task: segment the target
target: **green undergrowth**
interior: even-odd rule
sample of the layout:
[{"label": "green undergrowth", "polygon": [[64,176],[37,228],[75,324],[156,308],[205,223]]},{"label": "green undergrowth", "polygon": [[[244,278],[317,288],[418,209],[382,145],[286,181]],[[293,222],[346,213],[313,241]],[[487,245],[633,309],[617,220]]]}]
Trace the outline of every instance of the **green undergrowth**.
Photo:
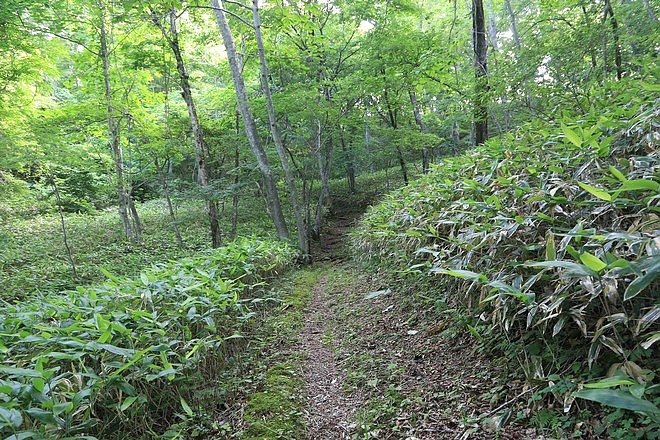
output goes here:
[{"label": "green undergrowth", "polygon": [[[532,122],[461,156],[445,160],[427,176],[385,198],[383,202],[369,210],[352,238],[356,256],[366,264],[398,274],[402,283],[424,285],[466,322],[465,327],[482,346],[507,355],[534,390],[529,402],[533,412],[550,406],[561,409],[573,420],[564,421],[560,429],[567,429],[588,413],[608,423],[586,424],[580,435],[600,436],[607,425],[622,433],[632,422],[631,435],[642,439],[658,428],[660,390],[657,384],[658,363],[653,354],[658,339],[660,254],[659,242],[660,159],[657,148],[658,102],[630,82],[631,93],[611,92],[607,106],[578,117],[566,117],[554,124]],[[613,409],[600,414],[593,400]]]},{"label": "green undergrowth", "polygon": [[[65,220],[69,243],[78,274],[77,280],[73,275],[63,240],[59,216],[55,214],[47,214],[25,219],[9,218],[0,223],[0,297],[9,301],[18,300],[37,292],[52,292],[74,288],[79,285],[100,282],[105,277],[99,268],[103,267],[118,275],[135,276],[145,267],[161,261],[195,255],[196,252],[211,249],[207,215],[202,204],[198,202],[180,202],[177,221],[184,241],[184,247],[179,247],[176,241],[172,222],[167,214],[164,200],[154,200],[137,206],[143,226],[143,244],[131,244],[125,240],[115,208],[95,213],[65,214]],[[263,204],[259,198],[247,198],[239,206],[239,223],[238,235],[256,235],[268,237],[271,226]],[[221,217],[225,242],[230,228],[228,214]]]},{"label": "green undergrowth", "polygon": [[295,351],[294,346],[303,327],[304,312],[311,298],[311,292],[321,273],[321,269],[305,269],[297,271],[274,288],[281,294],[281,307],[274,312],[265,317],[258,329],[257,343],[253,346],[254,360],[257,364],[251,374],[255,379],[247,400],[243,416],[244,429],[237,438],[253,440],[304,438],[305,426],[302,411],[303,402],[302,395],[302,359],[300,353]]},{"label": "green undergrowth", "polygon": [[[154,265],[133,279],[105,273],[109,277],[105,283],[58,294],[37,295],[17,305],[3,304],[0,314],[0,432],[4,438],[20,439],[31,438],[157,438],[175,423],[192,416],[207,385],[214,383],[234,357],[235,343],[243,338],[242,331],[253,319],[258,302],[255,295],[267,280],[286,268],[295,259],[295,251],[283,243],[244,238],[222,248],[195,256]],[[165,438],[177,438],[170,428]]]}]

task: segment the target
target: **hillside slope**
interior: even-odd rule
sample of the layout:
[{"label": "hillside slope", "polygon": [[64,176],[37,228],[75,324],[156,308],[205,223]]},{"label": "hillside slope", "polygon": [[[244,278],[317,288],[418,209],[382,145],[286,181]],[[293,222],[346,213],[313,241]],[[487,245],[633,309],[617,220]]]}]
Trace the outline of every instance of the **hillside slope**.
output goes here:
[{"label": "hillside slope", "polygon": [[[478,342],[494,352],[505,354],[534,389],[533,408],[557,407],[572,415],[585,410],[587,399],[619,409],[606,420],[621,422],[632,415],[620,409],[633,410],[639,417],[637,434],[642,437],[658,426],[657,357],[652,356],[658,339],[660,252],[660,156],[658,152],[658,102],[625,96],[619,98],[622,102],[581,117],[574,122],[531,123],[463,155],[443,161],[429,175],[396,192],[368,211],[352,238],[355,253],[362,261],[399,274],[402,283],[426,290],[441,308],[458,311],[462,323]],[[590,429],[590,435],[599,436],[605,425]]]}]

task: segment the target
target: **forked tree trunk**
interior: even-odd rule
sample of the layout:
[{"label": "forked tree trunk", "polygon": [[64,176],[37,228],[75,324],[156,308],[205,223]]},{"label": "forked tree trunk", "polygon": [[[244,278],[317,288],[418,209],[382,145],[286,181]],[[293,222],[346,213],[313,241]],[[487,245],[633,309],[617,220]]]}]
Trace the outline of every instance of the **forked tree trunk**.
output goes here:
[{"label": "forked tree trunk", "polygon": [[139,232],[135,230],[131,221],[130,214],[134,216],[134,223],[140,224],[136,211],[129,213],[130,207],[132,203],[126,180],[124,173],[124,167],[123,150],[120,142],[119,125],[119,121],[115,113],[110,72],[110,57],[108,45],[106,7],[104,3],[99,0],[98,5],[100,12],[100,51],[98,55],[101,59],[103,74],[105,94],[109,145],[114,163],[117,182],[118,206],[118,211],[125,235],[128,239],[136,242],[140,242],[140,237]]},{"label": "forked tree trunk", "polygon": [[[165,27],[157,16],[153,15],[153,22],[161,31],[168,43],[176,61],[177,71],[179,75],[181,89],[183,98],[186,104],[193,134],[195,152],[197,169],[197,180],[201,187],[205,189],[209,187],[209,175],[206,164],[208,153],[203,137],[203,131],[197,114],[196,107],[192,94],[188,73],[183,58],[180,46],[176,24],[176,9],[171,9],[168,15],[169,21],[169,32]],[[221,242],[221,234],[219,225],[217,205],[210,197],[207,206],[210,224],[211,241],[214,248],[219,247]]]},{"label": "forked tree trunk", "polygon": [[245,131],[252,151],[256,158],[263,180],[270,213],[278,235],[279,239],[288,239],[289,235],[282,209],[276,183],[264,149],[260,142],[255,121],[250,109],[243,77],[241,71],[231,30],[227,21],[221,0],[211,0],[211,5],[225,46],[234,84],[238,107],[244,121]]},{"label": "forked tree trunk", "polygon": [[487,95],[488,91],[487,70],[487,50],[485,18],[483,0],[472,0],[473,33],[474,54],[475,68],[475,84],[474,115],[475,145],[483,144],[488,138],[488,116]]},{"label": "forked tree trunk", "polygon": [[289,198],[293,208],[297,229],[297,233],[302,260],[307,263],[311,261],[307,227],[304,220],[304,213],[298,196],[294,174],[289,163],[289,158],[279,133],[269,82],[269,71],[261,31],[261,24],[258,6],[258,0],[252,0],[253,21],[260,65],[261,83],[266,102],[271,136],[273,140],[284,172]]}]

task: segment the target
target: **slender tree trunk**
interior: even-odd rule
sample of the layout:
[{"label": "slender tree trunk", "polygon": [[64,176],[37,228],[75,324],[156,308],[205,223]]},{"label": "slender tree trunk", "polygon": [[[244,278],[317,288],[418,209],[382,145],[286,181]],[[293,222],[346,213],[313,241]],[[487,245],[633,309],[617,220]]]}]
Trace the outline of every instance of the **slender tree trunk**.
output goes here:
[{"label": "slender tree trunk", "polygon": [[328,185],[328,170],[325,164],[322,149],[321,123],[317,118],[316,143],[315,154],[316,154],[321,181],[321,187],[316,209],[315,224],[313,231],[313,235],[317,240],[320,236],[322,221],[323,207],[326,205],[330,195]]},{"label": "slender tree trunk", "polygon": [[355,172],[354,155],[352,149],[347,146],[344,135],[343,127],[342,126],[341,137],[341,141],[342,149],[344,153],[346,162],[346,174],[349,192],[354,195],[357,192],[356,187],[356,179]]},{"label": "slender tree trunk", "polygon": [[[208,153],[203,137],[203,131],[197,114],[196,107],[193,97],[188,74],[183,58],[179,41],[178,32],[176,25],[176,10],[172,9],[168,14],[169,22],[169,32],[165,27],[157,16],[153,15],[153,22],[161,31],[168,43],[176,61],[177,71],[179,75],[181,89],[183,98],[186,104],[193,134],[197,172],[197,181],[202,188],[207,189],[209,186],[209,174],[206,164]],[[208,199],[207,206],[210,224],[210,229],[212,245],[215,248],[219,247],[221,242],[221,234],[219,225],[217,205],[212,199]]]},{"label": "slender tree trunk", "polygon": [[487,51],[485,21],[483,0],[472,0],[473,35],[475,63],[475,92],[474,113],[475,145],[483,144],[488,138],[488,116],[487,95],[488,91],[487,70]]},{"label": "slender tree trunk", "polygon": [[258,0],[252,0],[253,21],[257,46],[258,55],[260,63],[260,70],[262,90],[264,94],[267,108],[271,135],[275,145],[285,177],[289,198],[293,208],[297,229],[297,233],[302,260],[307,263],[311,261],[307,227],[304,220],[304,211],[298,196],[294,174],[291,168],[286,150],[284,146],[278,129],[275,111],[272,99],[272,95],[269,83],[269,71],[261,31],[261,24],[258,6]]},{"label": "slender tree trunk", "polygon": [[497,38],[497,25],[494,12],[493,14],[492,1],[490,0],[486,0],[486,8],[488,16],[488,36],[493,50],[497,51],[499,48]]},{"label": "slender tree trunk", "polygon": [[51,174],[48,180],[49,180],[54,191],[56,197],[61,226],[63,241],[67,254],[68,259],[72,270],[73,278],[78,279],[79,277],[71,249],[68,241],[68,237],[62,205],[62,201],[57,184],[54,178]]},{"label": "slender tree trunk", "polygon": [[458,151],[460,144],[460,125],[458,121],[454,121],[452,124],[452,150],[455,155]]},{"label": "slender tree trunk", "polygon": [[[409,92],[409,96],[413,111],[415,121],[419,128],[420,132],[424,133],[424,127],[419,104],[414,90],[410,88]],[[424,147],[422,150],[422,170],[423,174],[427,174],[429,171],[431,159],[431,154],[428,148]]]},{"label": "slender tree trunk", "polygon": [[[383,95],[387,109],[389,120],[390,125],[393,130],[396,130],[398,125],[397,119],[397,114],[396,110],[392,108],[389,98],[388,90],[385,87]],[[400,167],[402,175],[404,181],[404,185],[408,185],[409,181],[406,163],[401,149],[397,143],[396,148],[397,157]],[[385,74],[384,70],[382,73]]]},{"label": "slender tree trunk", "polygon": [[618,22],[614,13],[610,0],[605,0],[604,21],[609,16],[612,29],[612,34],[614,42],[615,50],[615,58],[616,76],[618,80],[621,80],[623,75],[622,56],[621,47],[619,39],[619,35]]},{"label": "slender tree trunk", "polygon": [[129,218],[130,194],[127,188],[126,180],[124,174],[124,167],[123,150],[120,143],[119,126],[119,122],[115,114],[110,73],[110,58],[108,44],[106,8],[105,4],[99,0],[98,5],[100,12],[100,51],[99,56],[102,62],[105,93],[109,144],[114,163],[117,182],[118,206],[118,211],[125,235],[129,240],[138,241],[138,237],[136,235]]},{"label": "slender tree trunk", "polygon": [[[172,175],[172,161],[167,157],[162,169],[157,158],[155,162],[155,165],[160,178],[163,191],[165,197],[169,215],[172,221],[178,246],[183,249],[185,247],[176,216],[176,211],[172,202],[169,186],[168,176]],[[164,65],[163,74],[165,80],[164,91],[165,96],[164,103],[164,113],[166,128],[167,141],[171,143],[172,139],[170,125],[170,117],[169,94],[170,90],[169,86],[170,82],[170,73],[168,68]]]},{"label": "slender tree trunk", "polygon": [[[132,228],[136,242],[142,242],[142,226],[132,193],[133,187],[130,182],[126,185],[127,187],[128,199],[130,218]],[[128,146],[132,145],[132,138],[131,134],[132,130],[132,119],[130,115],[128,115],[128,121],[126,130],[127,132]],[[128,96],[125,97],[128,99]]]},{"label": "slender tree trunk", "polygon": [[245,131],[252,150],[255,156],[263,178],[266,195],[270,208],[271,216],[280,239],[288,239],[289,235],[273,173],[268,161],[266,153],[259,139],[256,124],[250,109],[247,94],[238,59],[231,30],[227,21],[221,0],[211,0],[211,4],[226,50],[234,84],[238,107],[244,121]]},{"label": "slender tree trunk", "polygon": [[652,20],[657,20],[657,18],[652,5],[650,4],[649,0],[644,0],[644,4],[647,11],[647,13]]},{"label": "slender tree trunk", "polygon": [[[183,239],[178,224],[175,210],[171,199],[171,195],[169,189],[169,185],[168,181],[167,174],[164,169],[160,167],[158,160],[156,160],[155,165],[158,173],[168,209],[168,213],[172,221],[173,226],[178,247],[183,249],[184,245]],[[169,163],[169,159],[166,162],[167,165]]]},{"label": "slender tree trunk", "polygon": [[376,166],[375,161],[371,147],[371,138],[368,121],[365,121],[365,149],[367,153],[367,157],[369,161],[368,168],[371,173],[374,173]]},{"label": "slender tree trunk", "polygon": [[[237,237],[238,214],[239,200],[238,187],[240,180],[240,150],[239,145],[237,142],[235,147],[234,168],[234,189],[232,195],[232,206],[231,229],[231,236],[233,239]],[[240,126],[239,122],[240,118],[240,114],[237,109],[236,113],[235,124],[236,135],[240,135]]]},{"label": "slender tree trunk", "polygon": [[517,26],[517,20],[510,0],[505,0],[505,7],[509,16],[514,45],[517,50],[521,50],[521,42],[518,31]]}]

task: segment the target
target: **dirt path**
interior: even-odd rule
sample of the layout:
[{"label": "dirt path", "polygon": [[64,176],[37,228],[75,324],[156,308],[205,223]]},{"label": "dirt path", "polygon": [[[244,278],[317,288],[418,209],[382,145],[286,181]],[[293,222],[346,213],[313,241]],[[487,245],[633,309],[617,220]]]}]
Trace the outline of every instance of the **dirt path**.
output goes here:
[{"label": "dirt path", "polygon": [[[332,349],[324,340],[330,322],[335,318],[328,304],[327,291],[327,276],[322,276],[313,289],[310,304],[304,317],[305,325],[300,337],[302,351],[305,360],[303,367],[307,405],[304,411],[307,428],[307,439],[312,440],[328,440],[349,439],[355,427],[354,417],[359,403],[355,396],[347,396],[341,387],[345,378],[345,371],[338,366]],[[348,254],[345,241],[346,236],[366,207],[364,202],[342,206],[335,206],[335,212],[323,226],[320,239],[313,248],[313,257],[316,262],[333,264],[348,259]]]},{"label": "dirt path", "polygon": [[305,357],[304,366],[305,394],[308,403],[304,412],[307,424],[307,435],[309,440],[324,440],[349,439],[356,405],[354,401],[345,395],[342,390],[342,383],[344,379],[344,373],[336,365],[333,352],[323,341],[326,328],[325,324],[331,319],[332,313],[326,302],[326,277],[322,277],[313,289],[311,302],[305,318],[305,326],[301,336],[301,350]]}]

